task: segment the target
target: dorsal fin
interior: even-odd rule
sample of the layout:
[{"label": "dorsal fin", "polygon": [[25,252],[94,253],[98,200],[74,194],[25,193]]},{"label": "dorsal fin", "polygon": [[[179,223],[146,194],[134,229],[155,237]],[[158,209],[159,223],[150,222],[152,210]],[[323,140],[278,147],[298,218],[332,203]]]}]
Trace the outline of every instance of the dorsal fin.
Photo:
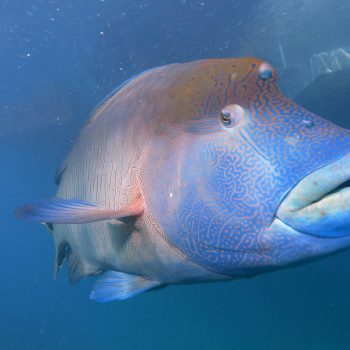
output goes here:
[{"label": "dorsal fin", "polygon": [[157,67],[155,68],[150,68],[140,72],[134,75],[125,81],[123,82],[102,100],[96,107],[92,114],[92,116],[96,114],[110,98],[114,96],[121,90],[130,83],[138,78],[143,75],[149,73],[158,69],[162,69],[162,67]]}]

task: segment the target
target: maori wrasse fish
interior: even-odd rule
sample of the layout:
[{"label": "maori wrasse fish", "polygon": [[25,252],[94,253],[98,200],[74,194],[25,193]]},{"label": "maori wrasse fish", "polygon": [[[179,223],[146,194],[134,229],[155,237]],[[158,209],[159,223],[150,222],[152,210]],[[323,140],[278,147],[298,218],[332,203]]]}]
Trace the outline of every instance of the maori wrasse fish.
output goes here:
[{"label": "maori wrasse fish", "polygon": [[74,282],[85,276],[101,274],[89,297],[98,301],[122,300],[151,289],[169,284],[220,281],[254,275],[332,253],[350,246],[350,191],[348,185],[350,177],[350,132],[304,109],[284,96],[277,86],[275,70],[266,62],[252,58],[237,59],[213,59],[170,65],[149,70],[131,79],[99,105],[91,119],[85,127],[68,157],[60,167],[56,179],[58,190],[55,198],[34,202],[18,208],[16,213],[19,218],[47,224],[52,230],[56,248],[56,276],[65,259],[68,263],[70,279]]}]

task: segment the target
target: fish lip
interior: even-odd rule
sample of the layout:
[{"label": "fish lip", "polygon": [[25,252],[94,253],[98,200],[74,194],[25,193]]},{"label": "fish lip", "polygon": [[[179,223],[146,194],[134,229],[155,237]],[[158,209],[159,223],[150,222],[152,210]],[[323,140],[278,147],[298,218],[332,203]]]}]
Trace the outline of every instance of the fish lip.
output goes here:
[{"label": "fish lip", "polygon": [[286,195],[280,204],[278,208],[275,216],[285,224],[300,232],[320,237],[338,237],[350,235],[350,152],[340,159],[309,174],[297,183]]}]

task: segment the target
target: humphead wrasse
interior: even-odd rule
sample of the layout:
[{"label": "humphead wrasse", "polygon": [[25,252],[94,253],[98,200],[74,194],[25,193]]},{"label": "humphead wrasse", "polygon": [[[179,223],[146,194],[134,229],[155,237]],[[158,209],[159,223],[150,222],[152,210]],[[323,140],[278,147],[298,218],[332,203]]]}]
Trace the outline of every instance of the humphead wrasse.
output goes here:
[{"label": "humphead wrasse", "polygon": [[252,58],[237,59],[213,59],[170,65],[149,70],[131,79],[98,106],[92,117],[81,133],[68,157],[59,168],[56,178],[58,190],[55,198],[24,205],[15,211],[19,218],[47,224],[52,230],[56,248],[55,275],[66,259],[71,281],[75,282],[86,276],[101,274],[89,297],[97,301],[122,300],[154,288],[171,284],[218,281],[247,277],[335,252],[350,247],[350,132],[304,109],[284,96],[277,86],[275,70],[266,62]]}]

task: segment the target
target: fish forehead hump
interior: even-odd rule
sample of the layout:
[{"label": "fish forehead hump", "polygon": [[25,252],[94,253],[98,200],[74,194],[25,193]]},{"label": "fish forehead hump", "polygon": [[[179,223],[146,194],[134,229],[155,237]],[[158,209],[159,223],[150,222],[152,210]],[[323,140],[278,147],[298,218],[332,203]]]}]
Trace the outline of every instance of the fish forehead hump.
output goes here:
[{"label": "fish forehead hump", "polygon": [[[202,60],[179,64],[173,64],[149,70],[139,75],[123,86],[98,106],[89,123],[96,123],[101,117],[118,119],[122,122],[158,123],[160,119],[174,125],[200,115],[206,115],[219,111],[226,103],[246,103],[254,92],[261,89],[258,85],[258,68],[264,61],[253,58],[241,58],[239,59],[214,59]],[[240,88],[240,83],[244,83],[244,92]]]}]

